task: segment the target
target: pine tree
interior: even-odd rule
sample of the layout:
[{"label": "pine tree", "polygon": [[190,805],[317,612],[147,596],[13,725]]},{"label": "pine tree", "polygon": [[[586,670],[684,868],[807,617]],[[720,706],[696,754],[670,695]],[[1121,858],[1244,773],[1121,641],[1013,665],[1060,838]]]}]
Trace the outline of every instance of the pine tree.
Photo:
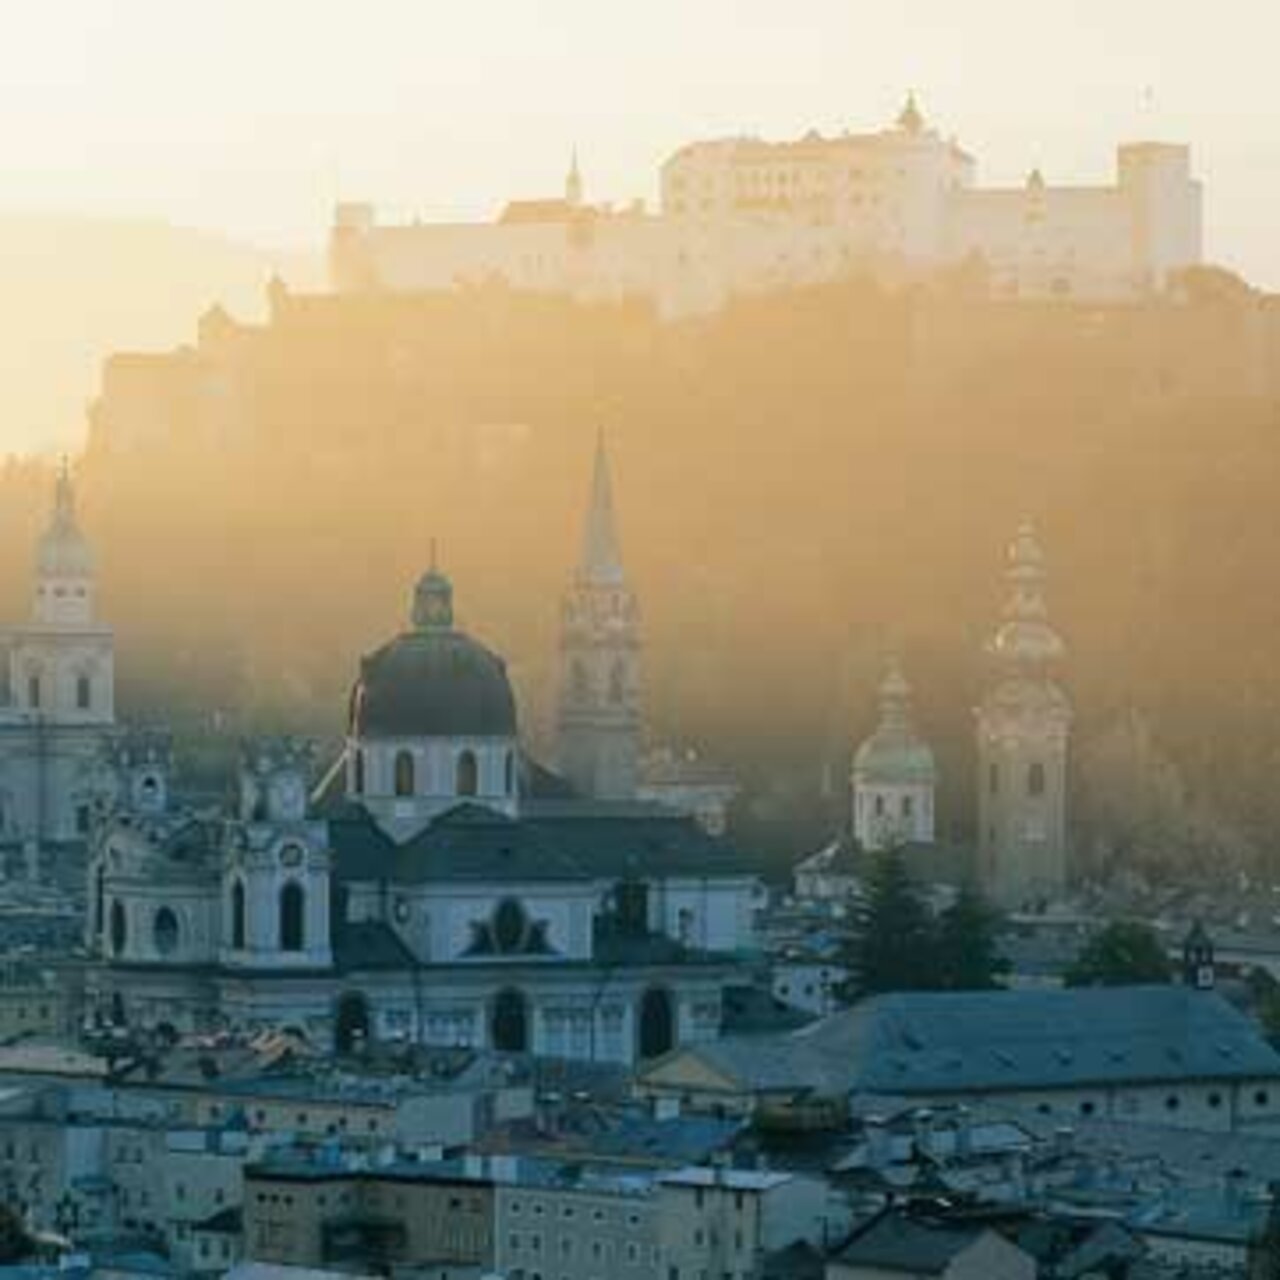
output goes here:
[{"label": "pine tree", "polygon": [[1088,940],[1066,975],[1068,986],[1108,986],[1168,983],[1172,981],[1173,969],[1165,949],[1155,931],[1140,921],[1114,921]]},{"label": "pine tree", "polygon": [[997,942],[999,916],[976,887],[967,882],[961,886],[957,898],[938,918],[936,949],[937,985],[947,990],[987,990],[1001,986],[999,979],[1009,968],[1008,962],[1000,955]]},{"label": "pine tree", "polygon": [[865,903],[856,937],[852,941],[847,958],[851,974],[851,992],[860,995],[909,990],[928,989],[937,985],[936,948],[932,917],[909,874],[899,852],[891,850],[877,856],[867,880]]}]

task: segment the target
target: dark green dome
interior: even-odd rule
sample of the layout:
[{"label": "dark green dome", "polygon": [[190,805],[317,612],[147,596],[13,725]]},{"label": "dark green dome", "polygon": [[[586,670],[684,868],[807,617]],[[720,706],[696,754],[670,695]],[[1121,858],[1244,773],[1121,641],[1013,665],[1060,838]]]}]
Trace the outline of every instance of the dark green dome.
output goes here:
[{"label": "dark green dome", "polygon": [[477,641],[453,628],[451,583],[434,567],[417,585],[413,611],[415,627],[364,658],[350,701],[349,730],[352,737],[418,738],[423,737],[515,736],[518,727],[515,702],[503,660]]},{"label": "dark green dome", "polygon": [[502,659],[460,631],[423,629],[403,634],[363,660],[360,677],[352,692],[350,704],[350,732],[353,737],[430,737],[515,736],[517,721],[514,698]]}]

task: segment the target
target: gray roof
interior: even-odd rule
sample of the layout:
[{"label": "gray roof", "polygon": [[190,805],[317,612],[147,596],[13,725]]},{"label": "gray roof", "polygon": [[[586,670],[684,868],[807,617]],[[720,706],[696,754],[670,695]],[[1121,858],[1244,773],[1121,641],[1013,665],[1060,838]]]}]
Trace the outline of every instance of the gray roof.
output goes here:
[{"label": "gray roof", "polygon": [[1280,1058],[1248,1019],[1216,994],[1174,985],[1100,989],[955,993],[907,993],[877,997],[797,1034],[823,1051],[848,1055],[862,1090],[902,1093],[1034,1089],[1117,1083],[1280,1077]]},{"label": "gray roof", "polygon": [[958,993],[906,993],[876,997],[798,1031],[773,1036],[733,1037],[687,1049],[746,1089],[759,1092],[809,1089],[904,1096],[1002,1092],[1138,1082],[1280,1078],[1280,1058],[1250,1021],[1217,994],[1173,985],[1114,988]]},{"label": "gray roof", "polygon": [[891,1211],[869,1222],[838,1254],[837,1261],[846,1266],[925,1275],[941,1275],[958,1254],[971,1245],[984,1233],[982,1227],[943,1225],[915,1220],[900,1212]]},{"label": "gray roof", "polygon": [[515,820],[479,804],[463,804],[438,818],[411,839],[397,845],[360,806],[351,804],[332,817],[330,831],[340,881],[468,881],[508,883],[527,881],[589,882],[630,876],[661,877],[753,876],[754,870],[729,842],[706,834],[691,818],[653,805],[602,806],[582,801],[551,805]]}]

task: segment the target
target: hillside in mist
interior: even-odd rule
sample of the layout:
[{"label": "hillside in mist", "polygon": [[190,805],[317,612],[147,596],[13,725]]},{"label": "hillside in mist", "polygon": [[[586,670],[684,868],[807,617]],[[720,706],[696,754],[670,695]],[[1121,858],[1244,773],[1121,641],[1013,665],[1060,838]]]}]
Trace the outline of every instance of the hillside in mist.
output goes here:
[{"label": "hillside in mist", "polygon": [[78,447],[83,436],[86,404],[96,386],[101,361],[112,351],[123,349],[163,349],[190,338],[195,317],[216,300],[249,317],[264,310],[264,284],[276,270],[301,284],[311,279],[316,269],[305,257],[268,253],[202,232],[173,227],[159,222],[34,215],[0,215],[0,328],[6,336],[0,347],[0,384],[4,389],[4,421],[0,433],[0,453]]},{"label": "hillside in mist", "polygon": [[[941,756],[943,828],[962,836],[971,828],[973,708],[988,674],[982,648],[1003,607],[1002,549],[1022,517],[1040,522],[1051,562],[1050,607],[1069,644],[1081,834],[1103,856],[1192,868],[1271,859],[1280,801],[1272,781],[1280,755],[1280,523],[1280,409],[1270,377],[1274,321],[1268,299],[1212,283],[1185,301],[1112,309],[990,304],[951,294],[887,295],[858,283],[752,301],[699,324],[662,326],[643,307],[591,308],[489,292],[463,297],[280,297],[268,326],[207,326],[201,347],[157,362],[125,362],[111,377],[81,471],[85,520],[101,551],[106,609],[120,631],[122,705],[151,718],[218,706],[259,723],[337,732],[359,656],[404,624],[410,590],[437,538],[463,623],[510,659],[527,736],[544,751],[554,686],[558,598],[572,570],[596,430],[607,425],[626,560],[644,607],[648,706],[657,739],[699,742],[751,781],[753,814],[774,848],[815,837],[834,812],[818,793],[823,771],[839,779],[855,741],[872,727],[880,658],[891,635],[904,653],[921,724]],[[0,591],[19,604],[47,478],[15,467],[0,483]]]}]

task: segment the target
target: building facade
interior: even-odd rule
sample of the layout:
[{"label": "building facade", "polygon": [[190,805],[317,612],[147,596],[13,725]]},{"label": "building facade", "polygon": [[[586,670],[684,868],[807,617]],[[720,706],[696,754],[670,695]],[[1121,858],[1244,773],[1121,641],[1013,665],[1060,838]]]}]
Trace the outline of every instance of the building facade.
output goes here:
[{"label": "building facade", "polygon": [[1141,141],[1118,148],[1114,182],[1095,186],[1053,186],[1035,170],[1020,187],[977,187],[973,157],[929,125],[911,98],[891,126],[869,133],[809,134],[781,143],[746,136],[697,142],[679,148],[661,167],[661,212],[588,205],[576,156],[561,198],[512,202],[494,223],[381,225],[369,204],[339,206],[330,245],[331,286],[339,292],[436,290],[493,285],[604,302],[643,296],[671,316],[717,310],[735,296],[872,274],[892,280],[912,279],[959,267],[973,270],[994,297],[1105,301],[1134,299],[1162,292],[1177,272],[1202,261],[1202,193],[1185,146]]}]

